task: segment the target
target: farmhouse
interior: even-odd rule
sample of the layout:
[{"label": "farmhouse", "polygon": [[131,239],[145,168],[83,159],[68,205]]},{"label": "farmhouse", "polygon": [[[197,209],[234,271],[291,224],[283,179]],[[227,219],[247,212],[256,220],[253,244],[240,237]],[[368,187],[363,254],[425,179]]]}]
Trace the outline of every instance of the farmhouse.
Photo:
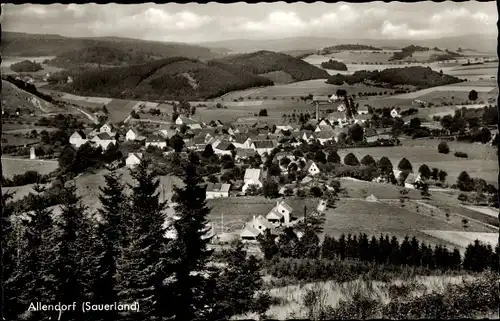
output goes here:
[{"label": "farmhouse", "polygon": [[240,234],[242,241],[256,241],[258,236],[261,234],[261,231],[254,228],[252,223],[247,223],[245,227]]},{"label": "farmhouse", "polygon": [[377,132],[372,128],[365,128],[364,132],[364,136],[367,143],[371,143],[376,142],[379,138]]},{"label": "farmhouse", "polygon": [[314,161],[310,160],[309,160],[304,168],[304,171],[308,173],[309,175],[313,176],[320,173],[319,167],[318,167]]},{"label": "farmhouse", "polygon": [[78,148],[87,142],[86,136],[84,132],[80,130],[76,131],[70,136],[69,141],[70,144]]},{"label": "farmhouse", "polygon": [[217,144],[213,144],[212,146],[213,146],[214,153],[218,155],[231,155],[231,153],[235,148],[235,146],[231,143],[226,141],[222,141]]},{"label": "farmhouse", "polygon": [[392,134],[390,130],[384,129],[380,129],[382,130],[377,130],[377,134],[379,139],[388,140],[392,138]]},{"label": "farmhouse", "polygon": [[186,125],[188,128],[193,129],[200,129],[202,128],[200,124],[194,120],[190,118],[182,117],[184,116],[180,116],[175,120],[175,124],[179,126]]},{"label": "farmhouse", "polygon": [[230,184],[212,183],[207,183],[206,188],[206,199],[212,199],[216,198],[229,197]]},{"label": "farmhouse", "polygon": [[274,227],[268,220],[261,215],[258,215],[256,218],[254,215],[252,222],[253,227],[261,232],[261,233],[267,231],[265,230],[270,230],[272,231]]},{"label": "farmhouse", "polygon": [[332,131],[322,131],[318,133],[315,133],[314,137],[323,145],[327,142],[333,140],[333,128]]},{"label": "farmhouse", "polygon": [[164,138],[157,135],[151,135],[146,139],[145,146],[147,148],[150,146],[156,147],[162,149],[166,147],[167,147],[167,143],[165,139]]},{"label": "farmhouse", "polygon": [[267,215],[266,217],[268,221],[274,225],[275,227],[283,225],[287,226],[290,224],[291,220],[291,213],[293,212],[293,208],[290,206],[284,201],[276,202],[276,206],[273,207]]},{"label": "farmhouse", "polygon": [[413,189],[416,188],[416,185],[423,182],[422,177],[421,179],[420,174],[409,173],[409,174],[404,182],[404,186],[407,188]]},{"label": "farmhouse", "polygon": [[239,133],[235,134],[230,137],[230,140],[235,147],[237,148],[241,148],[246,149],[251,148],[251,144],[252,140],[247,135]]},{"label": "farmhouse", "polygon": [[259,186],[257,187],[262,188],[265,177],[264,172],[260,169],[252,169],[248,168],[245,172],[244,179],[244,184],[242,188],[242,192],[245,194],[250,185],[254,185]]},{"label": "farmhouse", "polygon": [[140,135],[138,131],[135,129],[129,129],[126,134],[125,137],[126,141],[132,141],[136,140],[139,136]]},{"label": "farmhouse", "polygon": [[263,155],[265,153],[269,153],[273,150],[274,146],[273,141],[269,140],[262,140],[260,141],[253,141],[251,144],[251,148],[255,150],[259,155]]},{"label": "farmhouse", "polygon": [[107,132],[103,132],[98,134],[92,138],[92,142],[93,142],[98,145],[104,150],[106,150],[109,146],[111,144],[116,144],[116,139],[113,137]]},{"label": "farmhouse", "polygon": [[141,153],[129,153],[127,158],[125,162],[127,167],[129,168],[133,168],[139,164],[143,158],[143,154]]},{"label": "farmhouse", "polygon": [[113,126],[110,124],[107,123],[103,125],[99,128],[99,132],[102,133],[111,133],[109,134],[113,133]]}]

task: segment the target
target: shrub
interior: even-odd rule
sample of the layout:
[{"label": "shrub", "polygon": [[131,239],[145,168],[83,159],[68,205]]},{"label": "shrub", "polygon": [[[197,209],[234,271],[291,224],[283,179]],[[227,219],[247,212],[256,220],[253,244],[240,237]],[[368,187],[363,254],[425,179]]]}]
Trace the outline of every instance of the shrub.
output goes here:
[{"label": "shrub", "polygon": [[450,150],[446,142],[445,141],[441,141],[438,146],[438,152],[440,153],[447,154],[451,151]]},{"label": "shrub", "polygon": [[462,158],[468,158],[468,154],[463,152],[455,152],[454,155],[455,157]]},{"label": "shrub", "polygon": [[258,115],[262,117],[264,117],[268,116],[267,111],[266,109],[262,109],[260,110]]}]

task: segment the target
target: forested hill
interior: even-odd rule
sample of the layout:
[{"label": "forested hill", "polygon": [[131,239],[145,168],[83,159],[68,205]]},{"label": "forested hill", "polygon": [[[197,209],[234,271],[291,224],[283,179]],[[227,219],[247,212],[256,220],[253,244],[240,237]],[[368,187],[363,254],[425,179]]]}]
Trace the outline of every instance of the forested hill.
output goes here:
[{"label": "forested hill", "polygon": [[153,61],[139,65],[101,69],[102,68],[94,68],[78,72],[73,75],[74,79],[71,84],[48,84],[52,88],[81,95],[98,96],[116,98],[157,100],[202,99],[216,97],[231,91],[260,86],[274,85],[272,81],[266,78],[258,76],[234,66],[215,61],[205,63],[198,60],[181,57],[175,57]]},{"label": "forested hill", "polygon": [[215,61],[234,66],[256,75],[264,75],[271,72],[283,72],[288,74],[296,81],[301,81],[315,79],[326,79],[329,75],[326,71],[310,64],[302,60],[283,53],[279,53],[268,51],[259,51],[252,53],[226,56],[226,57],[215,60]]},{"label": "forested hill", "polygon": [[4,56],[23,56],[27,57],[46,56],[63,56],[60,58],[70,58],[79,57],[81,56],[73,54],[78,51],[83,51],[82,56],[88,55],[85,51],[93,52],[93,47],[104,47],[120,51],[134,55],[138,53],[142,55],[161,58],[165,58],[179,56],[200,59],[213,59],[221,56],[220,50],[216,52],[208,48],[196,45],[192,45],[181,43],[172,43],[115,37],[101,38],[77,38],[65,37],[57,35],[32,34],[12,32],[2,32],[2,42],[1,51]]}]

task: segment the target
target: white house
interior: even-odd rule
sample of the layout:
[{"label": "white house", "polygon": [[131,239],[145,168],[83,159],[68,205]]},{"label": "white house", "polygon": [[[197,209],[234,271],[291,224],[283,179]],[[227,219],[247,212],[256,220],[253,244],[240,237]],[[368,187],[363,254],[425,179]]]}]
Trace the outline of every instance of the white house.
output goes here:
[{"label": "white house", "polygon": [[247,190],[251,185],[255,185],[261,188],[263,187],[264,175],[263,171],[260,169],[253,169],[249,168],[245,170],[244,180],[244,184],[242,188],[242,191],[245,195]]},{"label": "white house", "polygon": [[226,184],[216,183],[217,184],[211,183],[207,183],[206,188],[206,199],[220,198],[225,197],[229,197],[230,184]]},{"label": "white house", "polygon": [[319,174],[320,172],[319,168],[318,167],[314,161],[310,160],[309,160],[304,168],[304,172],[305,170],[309,175],[313,176]]},{"label": "white house", "polygon": [[284,201],[276,202],[276,206],[273,207],[267,215],[266,217],[269,222],[270,222],[275,226],[279,226],[283,224],[283,225],[287,226],[290,224],[291,220],[291,215],[294,209],[290,206]]},{"label": "white house", "polygon": [[334,139],[334,134],[333,129],[330,133],[330,131],[323,131],[319,132],[314,135],[317,140],[323,145],[325,143]]},{"label": "white house", "polygon": [[69,141],[69,143],[74,146],[78,148],[87,142],[87,141],[85,133],[82,132],[84,131],[76,131],[70,136]]},{"label": "white house", "polygon": [[133,168],[138,165],[141,161],[143,157],[143,154],[141,153],[129,153],[127,158],[125,162],[127,167],[132,168]]},{"label": "white house", "polygon": [[129,141],[133,141],[137,139],[138,136],[139,138],[139,132],[135,129],[129,129],[126,134],[125,137],[126,140]]},{"label": "white house", "polygon": [[246,135],[242,134],[235,134],[230,137],[231,144],[232,143],[236,148],[247,149],[251,148],[251,144],[252,142],[251,138]]},{"label": "white house", "polygon": [[340,112],[345,112],[346,110],[346,106],[344,104],[340,104],[337,108],[337,111]]},{"label": "white house", "polygon": [[370,143],[375,142],[379,139],[378,134],[373,128],[365,128],[364,132],[364,136],[367,143]]},{"label": "white house", "polygon": [[231,155],[232,151],[236,148],[235,147],[232,143],[225,141],[221,141],[216,144],[212,144],[213,150],[215,154],[220,155]]},{"label": "white house", "polygon": [[103,125],[99,128],[99,132],[102,133],[112,133],[113,131],[113,126],[110,124],[107,123]]},{"label": "white house", "polygon": [[162,137],[161,137],[154,135],[155,136],[151,136],[146,139],[145,146],[147,148],[150,146],[158,147],[158,148],[162,149],[166,147],[167,147],[167,143],[165,139]]},{"label": "white house", "polygon": [[194,120],[190,118],[182,117],[184,116],[180,116],[175,120],[175,124],[178,125],[185,125],[189,127],[191,129],[200,129],[202,128],[200,124]]},{"label": "white house", "polygon": [[395,108],[391,110],[391,114],[390,112],[392,118],[400,117],[399,113]]},{"label": "white house", "polygon": [[252,222],[253,227],[261,232],[261,233],[264,232],[269,229],[269,230],[273,230],[274,226],[265,218],[261,215],[260,215],[256,217],[254,215]]}]

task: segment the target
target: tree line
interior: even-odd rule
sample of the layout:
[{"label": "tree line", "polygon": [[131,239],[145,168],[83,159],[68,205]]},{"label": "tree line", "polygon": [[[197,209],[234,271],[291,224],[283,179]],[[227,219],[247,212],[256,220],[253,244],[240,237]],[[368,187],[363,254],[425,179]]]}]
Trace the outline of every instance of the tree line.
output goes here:
[{"label": "tree line", "polygon": [[[11,204],[8,194],[3,195],[2,238],[4,273],[4,315],[6,319],[47,320],[51,319],[74,320],[219,320],[249,311],[265,312],[269,297],[257,294],[262,284],[258,260],[252,256],[248,257],[241,242],[217,256],[219,265],[213,264],[215,256],[209,246],[212,236],[208,224],[209,207],[205,203],[205,192],[193,161],[183,165],[183,188],[175,188],[176,199],[175,218],[167,218],[165,212],[167,204],[159,200],[159,181],[149,169],[150,161],[145,160],[130,172],[135,182],[126,189],[119,175],[112,173],[105,176],[106,185],[100,188],[99,200],[102,205],[93,214],[77,195],[75,186],[68,181],[62,183],[60,213],[56,213],[49,207],[44,189],[38,186],[31,198],[31,211],[23,212]],[[31,302],[71,304],[77,301],[77,306],[86,301],[95,305],[139,303],[140,311],[106,311],[96,309],[84,314],[80,311],[66,311],[61,314],[57,311],[27,311]],[[167,237],[167,231],[173,232],[175,237]]]}]

